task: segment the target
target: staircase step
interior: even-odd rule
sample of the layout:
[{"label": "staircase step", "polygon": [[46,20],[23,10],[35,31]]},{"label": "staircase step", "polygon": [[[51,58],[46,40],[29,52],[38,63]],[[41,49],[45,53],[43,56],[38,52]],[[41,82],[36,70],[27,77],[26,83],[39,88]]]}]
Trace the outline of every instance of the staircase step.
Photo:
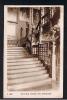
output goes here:
[{"label": "staircase step", "polygon": [[18,57],[28,55],[30,54],[26,53],[18,54],[20,53],[16,54],[7,54],[8,57],[12,57],[17,56]]},{"label": "staircase step", "polygon": [[49,77],[49,75],[48,74],[44,74],[44,75],[32,77],[27,77],[21,78],[10,80],[8,80],[8,85],[20,84],[20,83],[24,84],[22,83],[26,83],[39,80],[46,79],[50,78]]},{"label": "staircase step", "polygon": [[21,48],[11,48],[13,47],[9,48],[8,47],[7,51],[27,51],[25,49]]},{"label": "staircase step", "polygon": [[24,66],[22,65],[34,64],[40,64],[42,62],[38,61],[30,61],[32,62],[29,61],[25,62],[27,61],[23,62],[17,62],[7,63],[8,66],[12,65],[10,66],[15,65],[15,66],[17,65],[21,65]]},{"label": "staircase step", "polygon": [[32,60],[30,61],[31,60],[24,61],[23,60],[21,61],[22,60],[18,61],[9,62],[12,60],[9,60],[8,64],[16,64],[14,63],[18,64],[16,63],[24,64],[28,63],[27,64],[37,63],[41,63],[41,61],[37,60]]},{"label": "staircase step", "polygon": [[20,49],[22,50],[7,50],[7,53],[16,53],[14,54],[19,53],[25,53],[27,51]]},{"label": "staircase step", "polygon": [[18,59],[16,60],[20,59],[24,59],[32,57],[30,55],[28,56],[24,55],[26,56],[18,57],[14,56],[16,57],[10,57],[8,58],[7,56],[7,60],[11,60]]},{"label": "staircase step", "polygon": [[20,68],[16,67],[18,68],[14,68],[15,66],[11,67],[8,67],[7,71],[8,69],[8,71],[21,70],[27,70],[25,69],[29,70],[28,69],[38,68],[45,69],[45,67],[41,66],[37,66],[31,67],[33,66],[25,67],[27,66],[24,67],[20,66]]},{"label": "staircase step", "polygon": [[12,57],[8,56],[7,59],[7,60],[12,59],[22,59],[27,57],[27,58],[31,55],[22,55],[20,56],[10,56]]},{"label": "staircase step", "polygon": [[20,47],[16,46],[17,47],[8,47],[8,49],[24,49],[24,47]]},{"label": "staircase step", "polygon": [[28,73],[22,73],[16,74],[8,75],[8,79],[12,79],[24,77],[29,77],[39,75],[48,73],[47,72],[47,70],[41,70],[37,72],[34,72],[30,73],[32,72]]},{"label": "staircase step", "polygon": [[[28,64],[30,65],[22,65],[24,66],[21,65],[17,66],[19,65],[14,66],[16,65],[11,66],[13,65],[9,66],[8,67],[7,69],[11,70],[14,69],[23,69],[24,67],[24,69],[28,68],[37,67],[43,67],[43,64],[32,64],[34,65]],[[45,66],[44,67],[45,69]]]},{"label": "staircase step", "polygon": [[[43,67],[43,64],[39,64],[33,65],[29,64],[31,65],[27,65],[23,66],[22,65],[16,66],[8,66],[7,70],[8,68],[8,70],[12,70],[25,69],[38,67]],[[44,66],[44,68],[45,68],[45,67]]]},{"label": "staircase step", "polygon": [[7,63],[12,62],[18,62],[21,61],[19,62],[23,61],[21,62],[25,61],[27,62],[28,61],[38,61],[38,58],[26,58],[22,59],[18,58],[20,59],[12,59],[7,61]]},{"label": "staircase step", "polygon": [[26,52],[26,50],[22,49],[7,49],[7,52],[16,52],[14,51],[18,52],[21,51],[24,52],[22,51]]},{"label": "staircase step", "polygon": [[13,70],[8,70],[7,73],[9,74],[13,74],[22,73],[26,73],[32,71],[30,72],[35,71],[45,70],[45,68],[43,67],[34,67],[32,68],[28,68],[27,70],[25,69]]},{"label": "staircase step", "polygon": [[23,83],[19,84],[15,84],[10,86],[8,86],[8,90],[13,91],[21,91],[29,88],[29,89],[33,87],[36,87],[45,85],[45,86],[50,83],[51,85],[52,81],[51,78],[49,78],[45,80],[43,80],[45,79],[36,81],[28,83],[21,84]]},{"label": "staircase step", "polygon": [[23,51],[15,52],[11,51],[10,53],[10,51],[6,54],[9,55],[13,55],[16,54],[14,55],[20,54],[24,54],[29,52]]}]

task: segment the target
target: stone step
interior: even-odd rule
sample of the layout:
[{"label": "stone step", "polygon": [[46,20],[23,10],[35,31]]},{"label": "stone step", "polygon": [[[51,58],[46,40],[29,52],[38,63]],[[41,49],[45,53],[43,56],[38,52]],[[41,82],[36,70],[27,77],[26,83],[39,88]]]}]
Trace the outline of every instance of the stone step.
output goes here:
[{"label": "stone step", "polygon": [[22,56],[18,57],[14,56],[15,57],[7,57],[7,60],[13,60],[18,59],[16,60],[21,59],[31,58],[31,56],[30,55],[26,55],[24,56],[20,57]]},{"label": "stone step", "polygon": [[7,50],[7,53],[17,53],[28,52],[26,50],[22,50],[18,49],[20,50]]},{"label": "stone step", "polygon": [[10,48],[8,48],[7,51],[14,51],[12,50],[21,51],[25,51],[27,50],[23,48],[19,48],[13,47],[15,48],[12,47]]},{"label": "stone step", "polygon": [[24,49],[24,47],[20,47],[16,46],[17,47],[8,47],[8,49]]},{"label": "stone step", "polygon": [[23,49],[7,49],[7,52],[12,52],[10,51],[14,52],[13,51],[19,52],[17,51],[22,51],[22,52],[27,50]]},{"label": "stone step", "polygon": [[24,84],[22,83],[26,83],[39,80],[46,79],[50,78],[49,77],[49,75],[48,74],[44,74],[42,75],[38,76],[40,75],[33,77],[35,76],[31,77],[26,77],[22,78],[24,77],[15,79],[9,80],[8,81],[8,85],[20,84],[20,83]]},{"label": "stone step", "polygon": [[41,71],[36,72],[38,71],[34,72],[30,73],[32,72],[29,73],[22,73],[9,75],[8,76],[7,75],[8,79],[12,79],[24,77],[30,77],[38,75],[46,74],[47,72],[47,70],[39,70]]},{"label": "stone step", "polygon": [[21,57],[21,59],[31,56],[29,55],[22,55],[18,56],[9,56],[8,55],[7,60],[12,59],[20,59]]},{"label": "stone step", "polygon": [[47,79],[45,81],[45,79],[34,81],[28,83],[22,84],[16,84],[9,86],[8,85],[8,90],[11,91],[22,91],[27,89],[34,88],[41,86],[45,85],[43,86],[45,86],[49,84],[50,83],[51,85],[52,81],[51,78],[49,78]]},{"label": "stone step", "polygon": [[25,62],[30,61],[38,61],[38,58],[24,58],[22,59],[11,59],[7,61],[7,63],[12,62],[20,62],[23,61],[21,62],[25,61],[23,62],[27,61]]},{"label": "stone step", "polygon": [[46,69],[43,67],[34,67],[32,68],[24,69],[12,70],[7,70],[7,73],[10,74],[23,73],[27,73],[28,72],[29,73],[33,71],[37,71],[44,70]]},{"label": "stone step", "polygon": [[23,54],[24,52],[24,54],[29,52],[24,51],[14,52],[16,51],[12,52],[14,51],[11,51],[7,52],[7,55],[11,54],[9,55],[18,54]]},{"label": "stone step", "polygon": [[15,59],[14,61],[8,60],[8,62],[6,63],[10,64],[8,63],[12,64],[16,64],[14,63],[18,64],[16,63],[25,64],[30,64],[35,63],[33,64],[37,63],[41,63],[41,61],[37,60],[30,60],[32,61],[28,60],[23,60],[25,61],[21,60],[17,61],[19,60],[16,61]]},{"label": "stone step", "polygon": [[23,67],[22,66],[19,68],[20,67],[16,68],[14,66],[12,67],[8,67],[8,69],[6,70],[11,71],[15,71],[26,70],[24,71],[28,70],[41,69],[45,70],[45,67],[41,66],[40,68],[40,66],[36,66],[32,67],[33,66],[25,67],[27,66]]},{"label": "stone step", "polygon": [[11,91],[20,91],[30,88],[28,89],[32,88],[45,85],[45,86],[49,84],[50,83],[51,85],[52,81],[51,78],[47,78],[49,79],[43,79],[39,80],[26,83],[22,84],[23,83],[19,84],[16,84],[8,86],[8,90]]},{"label": "stone step", "polygon": [[7,48],[17,47],[17,43],[15,42],[14,44],[9,43],[9,45],[7,42]]},{"label": "stone step", "polygon": [[23,53],[28,51],[24,50],[20,49],[22,50],[7,50],[7,53],[22,53],[23,51]]},{"label": "stone step", "polygon": [[[6,69],[11,70],[24,69],[32,68],[39,67],[43,67],[43,64],[37,64],[33,65],[29,64],[30,65],[26,65],[22,66],[22,65],[17,66],[19,65],[15,66],[8,66],[8,68]],[[45,66],[44,67],[45,69]]]},{"label": "stone step", "polygon": [[23,66],[30,64],[40,64],[42,62],[38,61],[26,61],[28,62],[24,61],[26,62],[17,62],[7,63],[8,66],[12,65],[10,66],[16,65],[14,66],[19,65],[17,66],[22,65],[22,66],[25,65]]},{"label": "stone step", "polygon": [[19,56],[30,55],[27,53],[20,53],[22,54],[16,53],[18,54],[7,54],[8,57]]}]

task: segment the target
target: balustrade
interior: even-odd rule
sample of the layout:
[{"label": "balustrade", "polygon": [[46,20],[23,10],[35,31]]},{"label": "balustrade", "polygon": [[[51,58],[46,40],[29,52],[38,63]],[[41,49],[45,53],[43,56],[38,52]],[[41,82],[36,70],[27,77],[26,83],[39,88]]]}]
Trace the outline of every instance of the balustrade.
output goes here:
[{"label": "balustrade", "polygon": [[52,44],[48,42],[47,44],[47,42],[43,44],[33,45],[32,48],[32,55],[36,57],[38,57],[38,58],[43,64],[47,70],[51,78],[52,76]]}]

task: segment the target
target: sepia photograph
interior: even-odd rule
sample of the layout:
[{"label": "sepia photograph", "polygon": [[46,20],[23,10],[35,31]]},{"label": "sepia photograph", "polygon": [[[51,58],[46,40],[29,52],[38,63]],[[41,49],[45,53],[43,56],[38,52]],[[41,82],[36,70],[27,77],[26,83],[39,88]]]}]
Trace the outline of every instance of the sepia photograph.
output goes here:
[{"label": "sepia photograph", "polygon": [[4,76],[3,74],[4,80],[3,84],[4,86],[4,90],[3,95],[4,93],[4,98],[63,98],[63,48],[64,30],[64,6],[62,5],[31,5],[4,5],[4,64],[4,71],[3,69]]}]

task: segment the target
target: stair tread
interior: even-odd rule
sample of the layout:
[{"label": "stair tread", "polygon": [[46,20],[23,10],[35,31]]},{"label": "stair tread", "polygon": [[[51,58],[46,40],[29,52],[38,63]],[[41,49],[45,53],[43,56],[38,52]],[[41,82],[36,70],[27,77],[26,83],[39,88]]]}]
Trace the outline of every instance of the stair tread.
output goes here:
[{"label": "stair tread", "polygon": [[18,49],[15,50],[14,48],[14,50],[12,49],[13,50],[9,49],[8,48],[7,53],[15,53],[19,52],[17,53],[28,52],[26,50]]},{"label": "stair tread", "polygon": [[8,86],[8,89],[12,91],[16,91],[14,90],[18,91],[30,88],[35,87],[36,87],[48,84],[50,83],[51,85],[52,81],[51,78],[49,78],[45,80],[40,80],[28,83],[21,84],[23,83],[19,84],[14,84],[10,86]]},{"label": "stair tread", "polygon": [[6,69],[10,70],[14,70],[25,69],[38,67],[44,67],[44,68],[46,67],[41,64],[36,64],[38,65],[34,65],[30,66],[32,65],[28,65],[22,66],[23,65],[19,66],[8,66],[8,68]]},{"label": "stair tread", "polygon": [[12,50],[10,51],[17,50],[22,51],[26,51],[26,49],[20,48],[11,48],[13,47],[7,49],[7,51],[8,51]]},{"label": "stair tread", "polygon": [[22,48],[24,49],[24,47],[17,46],[15,47],[14,47],[13,46],[8,48]]},{"label": "stair tread", "polygon": [[26,83],[39,80],[45,79],[50,77],[49,76],[48,74],[44,74],[44,75],[37,76],[27,77],[18,78],[16,79],[8,80],[8,85],[17,84],[22,83]]},{"label": "stair tread", "polygon": [[[25,64],[19,64],[19,67],[24,67],[25,65],[25,67],[29,66],[27,67],[32,66],[32,67],[35,66],[33,67],[38,66],[43,66],[43,64],[41,63],[30,64],[29,62],[29,64],[27,63]],[[18,64],[16,64],[10,65],[9,63],[8,67],[14,67],[12,68],[16,67],[14,68],[18,67]]]},{"label": "stair tread", "polygon": [[14,53],[19,52],[26,52],[26,50],[18,49],[14,50],[16,49],[9,49],[7,50],[8,54],[10,51],[11,53],[16,52]]},{"label": "stair tread", "polygon": [[25,52],[25,54],[21,54],[17,55],[13,54],[15,55],[6,55],[9,57],[19,57],[28,56],[30,54],[26,54]]},{"label": "stair tread", "polygon": [[26,69],[14,70],[10,70],[6,72],[9,74],[11,74],[22,73],[20,72],[24,73],[28,72],[33,71],[45,70],[45,68],[37,67],[35,68],[30,68],[26,70]]},{"label": "stair tread", "polygon": [[38,60],[38,58],[32,57],[27,57],[29,58],[25,58],[21,59],[22,58],[16,59],[11,59],[8,61],[14,61],[12,62],[17,61],[21,61],[32,60]]},{"label": "stair tread", "polygon": [[21,59],[22,57],[22,59],[26,58],[30,58],[32,56],[28,55],[28,57],[26,54],[25,56],[21,56],[17,57],[16,56],[12,57],[8,57],[7,60],[16,59]]},{"label": "stair tread", "polygon": [[8,53],[5,55],[9,56],[18,55],[29,54],[26,52],[18,52],[20,53],[13,52],[15,53],[11,52],[13,53]]},{"label": "stair tread", "polygon": [[16,64],[20,63],[21,64],[25,64],[36,63],[42,63],[38,60],[30,60],[32,61],[28,60],[30,61],[20,61],[10,62],[6,62],[9,64]]},{"label": "stair tread", "polygon": [[8,77],[8,81],[12,81],[10,82],[14,81],[12,82],[16,81],[20,82],[17,80],[25,80],[29,78],[32,79],[33,77],[33,80],[36,76],[38,78],[39,77],[46,76],[44,77],[49,76],[47,73],[41,73],[39,74],[38,72],[37,74],[33,74],[28,76],[26,74],[18,77],[19,76],[13,77]]},{"label": "stair tread", "polygon": [[23,77],[28,77],[29,75],[29,77],[38,75],[45,74],[47,73],[46,69],[45,71],[41,70],[37,72],[27,73],[20,73],[16,75],[17,74],[8,75],[8,78],[11,79]]},{"label": "stair tread", "polygon": [[16,46],[17,47],[8,47],[8,49],[17,49],[15,48],[20,49],[24,49],[24,47],[20,47]]}]

